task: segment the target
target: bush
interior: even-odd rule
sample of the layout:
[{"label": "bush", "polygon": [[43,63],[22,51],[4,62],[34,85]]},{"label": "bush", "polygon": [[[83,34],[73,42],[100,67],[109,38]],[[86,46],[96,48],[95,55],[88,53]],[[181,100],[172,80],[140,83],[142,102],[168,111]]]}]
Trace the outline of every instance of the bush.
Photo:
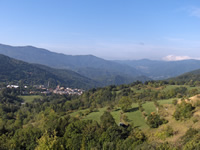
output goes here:
[{"label": "bush", "polygon": [[182,103],[177,105],[176,110],[173,115],[176,120],[182,120],[188,118],[190,118],[192,115],[193,111],[191,111],[195,108],[191,105],[193,104],[187,103],[184,101],[182,101]]},{"label": "bush", "polygon": [[168,121],[164,119],[161,119],[159,115],[155,113],[151,113],[147,118],[147,124],[152,128],[158,128],[160,125],[168,123]]},{"label": "bush", "polygon": [[196,107],[200,106],[200,100],[197,100],[194,104],[195,108]]},{"label": "bush", "polygon": [[168,137],[173,136],[174,132],[172,128],[173,127],[167,126],[165,126],[162,130],[157,132],[158,133],[154,134],[162,140],[164,140]]},{"label": "bush", "polygon": [[189,128],[185,134],[185,135],[181,137],[183,144],[184,144],[191,140],[198,132],[197,130],[193,128]]},{"label": "bush", "polygon": [[177,105],[177,101],[178,102],[175,98],[172,102],[173,105]]}]

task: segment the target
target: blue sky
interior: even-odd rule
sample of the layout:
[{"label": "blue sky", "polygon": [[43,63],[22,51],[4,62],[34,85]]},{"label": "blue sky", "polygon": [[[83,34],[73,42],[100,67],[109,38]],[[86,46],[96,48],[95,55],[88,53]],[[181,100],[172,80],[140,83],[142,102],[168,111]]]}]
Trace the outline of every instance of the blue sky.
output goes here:
[{"label": "blue sky", "polygon": [[111,0],[15,0],[0,0],[0,43],[17,46],[21,46],[30,45],[45,48],[55,52],[76,55],[92,54],[107,59],[140,59],[144,58],[153,59],[178,60],[191,58],[196,59],[200,58],[200,0]]}]

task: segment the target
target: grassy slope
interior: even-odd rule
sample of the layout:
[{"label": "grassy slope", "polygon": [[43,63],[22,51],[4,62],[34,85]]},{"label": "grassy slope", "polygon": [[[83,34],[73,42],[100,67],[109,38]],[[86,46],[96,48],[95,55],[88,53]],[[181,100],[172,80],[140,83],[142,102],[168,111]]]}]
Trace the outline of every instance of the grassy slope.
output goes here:
[{"label": "grassy slope", "polygon": [[29,95],[27,96],[19,96],[26,102],[31,102],[35,99],[39,99],[43,97],[39,95]]},{"label": "grassy slope", "polygon": [[[138,109],[138,105],[135,103],[133,103],[132,108],[133,111],[131,111],[124,114],[128,117],[128,119],[131,121],[128,123],[132,123],[136,126],[138,126],[142,129],[146,129],[149,128],[142,114]],[[140,93],[144,91],[144,89],[158,90],[161,90],[166,92],[178,87],[187,87],[189,91],[190,90],[198,87],[191,87],[187,85],[179,86],[181,85],[169,85],[164,87],[158,88],[153,88],[150,86],[145,87],[141,87],[141,89],[131,88],[135,93]],[[99,122],[100,121],[100,117],[106,109],[106,107],[102,108],[100,108],[99,107],[98,112],[94,112],[90,113],[88,115],[81,117],[84,119],[88,119],[95,120]],[[153,102],[145,102],[147,103],[143,104],[143,108],[144,108],[146,113],[149,114],[156,111],[156,109]],[[113,116],[117,124],[120,122],[120,114],[121,110],[120,109],[116,111],[115,110],[111,111],[111,113]],[[171,104],[174,98],[170,99],[162,100],[157,101],[162,105],[165,104]],[[71,113],[72,116],[79,116],[77,115],[81,112],[84,113],[87,111],[89,111],[89,109],[85,109],[87,110],[81,110]],[[118,93],[120,93],[120,91],[115,92]]]},{"label": "grassy slope", "polygon": [[[135,103],[133,103],[132,108],[133,111],[125,113],[130,121],[131,124],[132,122],[135,126],[139,126],[141,128],[148,128],[148,127],[146,123],[144,118],[141,113],[138,109],[138,105]],[[97,112],[93,112],[87,115],[82,117],[82,119],[91,120],[95,120],[99,122],[100,121],[100,117],[107,108],[105,107],[103,108],[99,108]],[[153,103],[154,102],[148,102],[144,104],[143,105],[146,113],[150,114],[152,112],[156,111],[156,109]],[[113,116],[117,124],[120,122],[120,114],[121,110],[119,109],[111,111],[111,113]],[[84,113],[90,109],[85,109],[87,110],[81,110],[71,113],[71,116],[78,116],[80,112],[83,113]],[[173,99],[169,99],[167,100],[160,100],[159,103],[162,104],[167,104],[171,103]]]},{"label": "grassy slope", "polygon": [[[163,106],[163,108],[159,109],[159,114],[163,117],[169,121],[168,123],[160,126],[159,128],[155,129],[149,128],[149,127],[146,123],[145,119],[142,114],[138,109],[138,106],[135,102],[132,106],[132,111],[124,113],[128,118],[130,124],[134,123],[134,126],[137,126],[144,131],[146,135],[147,135],[150,142],[153,141],[162,142],[167,141],[171,143],[178,144],[179,144],[179,139],[185,134],[188,129],[192,127],[193,128],[199,129],[200,127],[200,117],[199,119],[200,113],[200,107],[197,107],[194,114],[192,118],[184,121],[177,121],[173,118],[173,114],[175,110],[175,106],[172,103],[172,101],[177,98],[171,98],[173,99],[159,100],[159,104]],[[100,117],[107,108],[105,106],[104,108],[100,108],[98,112],[93,112],[88,115],[84,116],[83,119],[91,119],[93,120],[100,121]],[[164,131],[162,130],[165,130],[167,126],[168,126],[172,127],[174,134],[173,136],[162,139],[158,135]],[[156,111],[156,109],[153,102],[146,102],[143,106],[144,109],[147,114],[149,114]],[[117,124],[120,122],[121,110],[120,109],[111,111],[111,112]],[[176,85],[169,85],[171,86],[162,87],[161,89],[166,92],[170,90],[182,86]],[[135,89],[137,88],[132,88],[132,89],[135,93],[139,93],[143,91],[144,90],[143,86],[140,90]],[[200,89],[199,87],[192,87],[185,85],[181,87],[187,87],[189,91],[190,90],[195,88]],[[72,113],[71,115],[79,114],[77,113],[81,111],[84,112],[89,110],[80,110],[80,111]],[[159,89],[147,87],[146,89],[150,88],[152,90],[157,90]],[[200,102],[200,98],[196,96],[195,99],[198,98]],[[198,120],[195,123],[194,120]],[[116,91],[119,92],[121,91]]]}]

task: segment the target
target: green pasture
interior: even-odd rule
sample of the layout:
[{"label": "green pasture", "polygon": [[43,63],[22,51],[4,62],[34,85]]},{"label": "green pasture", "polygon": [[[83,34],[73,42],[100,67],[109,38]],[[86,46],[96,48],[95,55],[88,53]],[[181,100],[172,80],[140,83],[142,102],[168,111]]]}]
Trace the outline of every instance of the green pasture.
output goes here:
[{"label": "green pasture", "polygon": [[[132,105],[132,109],[130,109],[130,111],[125,113],[125,114],[128,118],[129,119],[129,123],[133,123],[135,127],[136,126],[137,126],[141,128],[148,128],[148,125],[147,125],[145,120],[138,108],[138,104],[137,103],[133,103]],[[101,115],[107,110],[107,107],[103,107],[105,108],[99,108],[98,111],[93,112],[88,114],[88,115],[82,117],[82,119],[87,120],[94,120],[99,122],[100,120]],[[143,107],[146,113],[149,114],[156,111],[156,109],[153,102],[147,102],[143,104]],[[117,124],[120,122],[120,114],[121,110],[119,109],[115,109],[111,111],[111,113]],[[70,115],[75,117],[79,115],[80,113],[84,114],[86,112],[90,110],[88,109],[84,109],[86,110],[81,110],[71,113]],[[167,99],[165,100],[158,100],[159,104],[171,104],[173,99]]]},{"label": "green pasture", "polygon": [[28,103],[29,102],[31,102],[35,99],[41,99],[43,97],[40,95],[28,95],[24,96],[20,96],[24,101]]}]

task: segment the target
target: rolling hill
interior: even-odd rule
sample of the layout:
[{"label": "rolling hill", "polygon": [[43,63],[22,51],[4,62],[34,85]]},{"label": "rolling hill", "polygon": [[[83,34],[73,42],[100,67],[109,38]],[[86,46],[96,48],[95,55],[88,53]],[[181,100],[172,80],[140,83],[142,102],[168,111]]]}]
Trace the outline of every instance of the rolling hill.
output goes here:
[{"label": "rolling hill", "polygon": [[47,85],[48,81],[50,84],[50,86],[54,87],[59,84],[64,86],[76,88],[81,88],[86,89],[96,87],[101,85],[101,84],[72,71],[64,69],[56,69],[52,68],[42,65],[34,64],[30,64],[25,62],[10,58],[6,56],[0,54],[0,81],[3,82],[9,83],[9,82],[13,83],[17,83],[20,81],[24,83],[25,84],[33,85],[38,84],[42,84]]}]

